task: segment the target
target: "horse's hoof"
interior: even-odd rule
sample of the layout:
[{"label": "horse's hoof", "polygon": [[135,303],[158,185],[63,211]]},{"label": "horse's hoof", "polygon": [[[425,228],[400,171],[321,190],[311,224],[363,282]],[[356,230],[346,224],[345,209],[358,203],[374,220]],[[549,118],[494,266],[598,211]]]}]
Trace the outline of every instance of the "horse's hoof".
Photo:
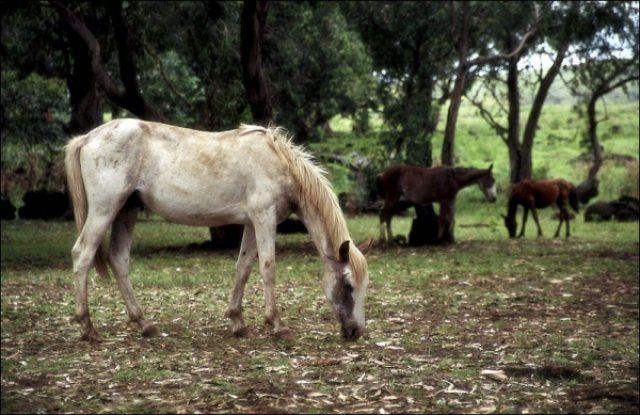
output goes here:
[{"label": "horse's hoof", "polygon": [[247,328],[245,327],[240,327],[242,328],[235,329],[233,332],[234,336],[239,338],[243,338],[248,336],[249,332]]},{"label": "horse's hoof", "polygon": [[141,332],[143,337],[149,338],[158,336],[160,334],[159,331],[156,326],[152,323],[148,323],[143,327]]},{"label": "horse's hoof", "polygon": [[278,340],[293,341],[295,340],[295,336],[291,330],[287,328],[284,328],[279,330],[274,333],[275,336]]},{"label": "horse's hoof", "polygon": [[92,344],[99,343],[102,341],[102,337],[100,335],[96,330],[92,328],[92,329],[87,331],[83,333],[81,338],[83,341],[87,341]]}]

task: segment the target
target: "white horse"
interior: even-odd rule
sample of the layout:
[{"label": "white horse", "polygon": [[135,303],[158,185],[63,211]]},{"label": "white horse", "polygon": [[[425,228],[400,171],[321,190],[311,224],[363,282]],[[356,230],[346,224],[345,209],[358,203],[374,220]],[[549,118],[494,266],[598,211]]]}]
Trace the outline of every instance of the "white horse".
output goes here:
[{"label": "white horse", "polygon": [[[323,288],[341,326],[342,337],[355,341],[365,330],[364,304],[368,281],[368,267],[364,254],[371,248],[372,239],[356,248],[351,239],[336,197],[322,170],[311,161],[311,156],[293,144],[283,129],[244,125],[235,130],[214,133],[131,119],[119,119],[108,122],[85,135],[74,138],[67,144],[65,162],[76,222],[80,234],[72,249],[76,297],[75,319],[81,326],[83,340],[95,341],[101,338],[90,320],[87,296],[87,274],[93,264],[101,275],[108,274],[106,263],[110,265],[127,308],[129,319],[138,324],[143,336],[153,336],[158,332],[154,324],[144,318],[128,277],[130,252],[135,221],[140,207],[156,213],[171,222],[208,227],[230,224],[244,224],[244,232],[236,266],[236,279],[226,314],[232,321],[234,335],[244,336],[248,333],[242,315],[242,297],[252,266],[257,256],[264,285],[266,323],[272,324],[276,337],[291,337],[291,332],[278,316],[274,288],[276,276],[275,261],[276,226],[294,211],[306,226],[319,253],[325,262]],[[101,245],[110,225],[111,233],[108,255],[102,253]]]}]

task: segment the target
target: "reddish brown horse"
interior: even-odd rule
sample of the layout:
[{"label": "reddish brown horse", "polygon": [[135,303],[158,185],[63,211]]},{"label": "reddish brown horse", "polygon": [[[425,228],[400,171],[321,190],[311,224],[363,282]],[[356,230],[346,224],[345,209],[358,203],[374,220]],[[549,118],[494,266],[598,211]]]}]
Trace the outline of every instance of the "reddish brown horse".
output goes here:
[{"label": "reddish brown horse", "polygon": [[[429,168],[405,165],[394,165],[377,176],[377,191],[384,199],[384,205],[380,214],[380,241],[385,243],[385,223],[389,242],[393,241],[391,226],[392,215],[398,211],[398,207],[403,201],[418,205],[424,205],[432,203],[450,203],[454,201],[458,192],[463,188],[477,183],[488,201],[495,202],[496,198],[495,180],[492,174],[492,165],[487,169],[465,168],[444,166]],[[440,223],[444,219],[440,216]]]},{"label": "reddish brown horse", "polygon": [[566,206],[568,202],[574,211],[578,212],[579,206],[576,188],[569,182],[563,179],[556,179],[552,180],[525,180],[514,185],[511,190],[508,202],[508,211],[507,216],[503,216],[505,225],[508,230],[510,238],[515,238],[517,227],[516,215],[518,206],[522,205],[524,209],[522,226],[518,237],[524,237],[526,222],[530,210],[537,227],[539,238],[543,235],[539,222],[537,211],[536,209],[544,208],[555,204],[560,208],[559,224],[554,237],[558,237],[563,222],[566,222],[566,237],[570,237],[570,225],[569,227],[570,214]]}]

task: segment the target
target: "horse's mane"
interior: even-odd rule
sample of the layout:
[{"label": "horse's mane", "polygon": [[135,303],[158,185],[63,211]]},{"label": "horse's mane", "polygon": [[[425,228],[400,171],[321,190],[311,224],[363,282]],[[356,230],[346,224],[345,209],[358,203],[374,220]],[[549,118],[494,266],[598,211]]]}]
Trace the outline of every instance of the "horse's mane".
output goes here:
[{"label": "horse's mane", "polygon": [[[253,132],[261,132],[265,134],[269,144],[287,165],[297,185],[296,192],[299,197],[299,206],[301,210],[314,210],[324,221],[329,238],[333,243],[334,250],[333,257],[338,259],[339,255],[338,249],[342,241],[348,240],[352,243],[344,217],[332,185],[326,176],[326,171],[315,163],[312,155],[308,153],[300,146],[293,143],[292,138],[283,127],[266,127],[242,124],[240,128],[241,135]],[[355,244],[351,247],[349,257],[354,277],[359,278],[363,275],[366,262],[363,255],[353,255],[354,251],[358,251]]]}]

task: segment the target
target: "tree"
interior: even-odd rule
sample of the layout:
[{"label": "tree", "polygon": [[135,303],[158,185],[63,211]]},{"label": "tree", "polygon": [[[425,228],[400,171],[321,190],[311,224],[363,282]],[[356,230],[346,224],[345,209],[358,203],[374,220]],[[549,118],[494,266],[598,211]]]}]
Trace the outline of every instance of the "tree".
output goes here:
[{"label": "tree", "polygon": [[273,117],[271,104],[263,74],[261,50],[266,17],[269,6],[268,1],[244,0],[241,18],[241,52],[243,75],[243,81],[248,101],[251,108],[254,123],[267,126]]},{"label": "tree", "polygon": [[[58,1],[51,1],[51,3],[69,28],[83,43],[90,56],[90,64],[86,68],[91,70],[91,75],[105,93],[107,98],[119,106],[128,110],[142,119],[148,120],[165,121],[164,117],[152,106],[143,97],[138,81],[138,69],[133,50],[133,43],[123,15],[122,1],[109,2],[105,3],[112,23],[118,53],[120,73],[120,79],[124,88],[119,88],[105,69],[102,61],[100,44],[88,28],[67,6]],[[77,51],[76,55],[86,53],[85,51]]]},{"label": "tree", "polygon": [[[554,2],[542,4],[546,7],[536,35],[532,37],[530,45],[519,54],[513,56],[502,66],[498,65],[490,70],[483,85],[485,96],[474,95],[470,99],[478,108],[480,113],[507,145],[509,151],[510,167],[510,181],[515,183],[532,177],[532,155],[537,127],[550,87],[560,73],[563,64],[575,47],[594,38],[598,32],[609,28],[612,3],[580,2]],[[530,53],[544,54],[546,48],[551,48],[551,66],[547,68],[541,67],[533,74],[534,98],[522,132],[520,137],[520,102],[522,83],[519,77],[521,62]],[[508,50],[516,41],[510,33],[516,33],[517,27],[511,27],[511,31],[498,32],[495,45],[503,50]],[[499,110],[492,112],[483,102],[484,96],[495,99]],[[528,3],[512,3],[500,10],[507,11],[512,7],[527,7]],[[507,126],[503,125],[499,119],[499,112],[507,113]],[[512,19],[504,20],[519,25],[523,22],[514,14]],[[521,15],[531,15],[524,8]],[[506,84],[506,92],[500,88],[502,84]],[[498,16],[500,9],[495,11]],[[506,100],[507,105],[502,104]]]},{"label": "tree", "polygon": [[[638,4],[632,3],[617,2],[608,4],[608,11],[599,15],[608,22],[605,28],[577,48],[576,54],[579,58],[580,63],[573,66],[569,72],[569,79],[563,79],[572,92],[579,99],[575,109],[581,117],[586,117],[586,127],[584,143],[593,152],[593,162],[584,181],[578,187],[582,203],[587,203],[590,197],[597,195],[598,172],[604,160],[604,150],[599,141],[597,132],[598,124],[606,119],[606,105],[603,119],[598,117],[597,102],[606,103],[604,97],[609,93],[619,88],[625,88],[628,84],[639,80],[638,15]],[[625,56],[624,51],[632,51],[632,56]]]},{"label": "tree", "polygon": [[343,6],[350,21],[356,28],[368,48],[378,80],[377,94],[387,130],[381,137],[389,152],[386,162],[404,162],[427,167],[432,165],[431,139],[437,124],[439,108],[433,98],[436,80],[444,75],[449,53],[442,36],[446,25],[446,15],[438,2],[348,2]]},{"label": "tree", "polygon": [[[447,115],[441,157],[443,165],[454,166],[454,152],[455,132],[458,116],[463,94],[467,87],[469,74],[473,67],[506,61],[520,55],[537,29],[538,19],[532,21],[520,41],[512,45],[504,54],[487,54],[483,49],[489,36],[478,29],[478,22],[472,22],[471,3],[465,0],[462,4],[462,11],[458,13],[458,2],[451,2],[451,18],[453,22],[451,26],[451,42],[454,46],[458,56],[458,61],[454,85],[449,97],[450,102]],[[440,207],[440,225],[438,239],[444,243],[451,243],[455,241],[454,233],[455,201],[448,203],[442,203]],[[491,4],[489,9],[474,10],[473,16],[477,19],[484,21],[484,16],[495,10],[495,5]],[[469,58],[472,52],[481,55],[473,59]],[[474,43],[470,38],[470,30],[474,31]],[[487,3],[479,3],[476,8],[484,7]]]},{"label": "tree", "polygon": [[357,33],[349,27],[341,8],[341,4],[336,2],[273,2],[270,8],[264,35],[263,60],[266,79],[273,98],[274,120],[293,132],[298,142],[321,139],[327,129],[329,120],[338,114],[354,116],[368,105],[373,82],[371,61],[364,45]]}]

